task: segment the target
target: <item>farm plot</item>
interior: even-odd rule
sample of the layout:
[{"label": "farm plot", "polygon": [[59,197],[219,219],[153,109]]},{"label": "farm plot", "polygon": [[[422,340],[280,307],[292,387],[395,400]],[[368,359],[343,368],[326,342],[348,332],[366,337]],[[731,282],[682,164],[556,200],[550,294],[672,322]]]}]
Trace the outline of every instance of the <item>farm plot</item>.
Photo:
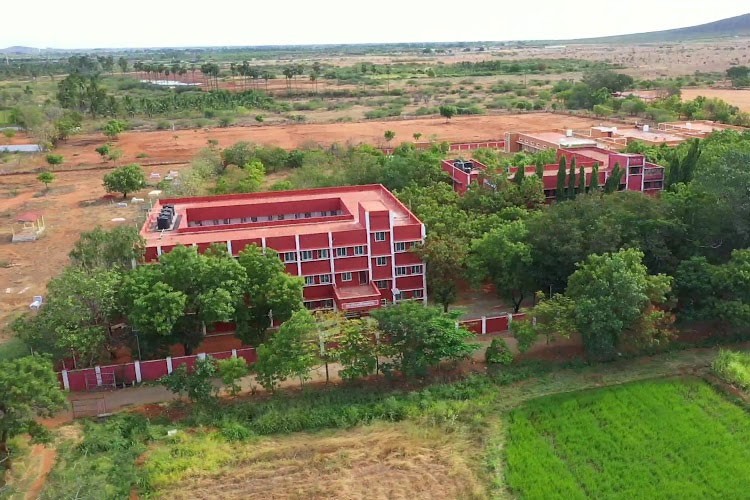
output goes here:
[{"label": "farm plot", "polygon": [[186,435],[173,444],[160,447],[148,453],[144,467],[155,498],[188,499],[232,499],[236,498],[313,499],[365,499],[484,498],[486,493],[470,464],[472,454],[461,440],[432,429],[419,429],[406,423],[396,424],[379,424],[343,431],[255,439],[248,442],[229,443],[209,433],[200,436]]},{"label": "farm plot", "polygon": [[527,499],[634,498],[742,498],[747,496],[747,486],[750,482],[750,419],[744,410],[730,402],[703,381],[692,379],[642,382],[604,389],[558,395],[535,400],[509,414],[506,480],[510,489],[519,496]]}]

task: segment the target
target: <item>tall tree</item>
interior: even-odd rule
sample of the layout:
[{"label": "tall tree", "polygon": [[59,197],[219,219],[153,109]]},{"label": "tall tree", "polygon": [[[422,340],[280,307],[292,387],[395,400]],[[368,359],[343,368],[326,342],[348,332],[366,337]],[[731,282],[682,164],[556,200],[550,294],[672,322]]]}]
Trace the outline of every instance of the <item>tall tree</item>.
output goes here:
[{"label": "tall tree", "polygon": [[433,300],[442,305],[444,312],[448,312],[449,305],[456,301],[458,290],[458,281],[467,256],[467,245],[465,240],[448,235],[442,235],[438,233],[429,235],[422,247],[415,250],[425,262],[429,271],[427,275],[427,285]]},{"label": "tall tree", "polygon": [[86,269],[116,269],[123,270],[132,268],[133,260],[137,263],[142,260],[145,249],[145,243],[137,228],[129,226],[118,226],[108,230],[98,226],[90,231],[83,232],[71,251],[69,257],[74,265]]},{"label": "tall tree", "polygon": [[[7,443],[11,437],[27,432],[33,432],[36,427],[35,417],[47,417],[65,406],[66,399],[59,387],[59,382],[50,361],[41,356],[30,356],[8,361],[0,361],[0,468],[11,469],[10,451]],[[0,474],[0,485],[4,484],[3,479],[4,474]]]},{"label": "tall tree", "polygon": [[566,197],[565,184],[567,173],[566,157],[562,155],[559,161],[559,165],[557,177],[556,192],[556,202],[564,201]]},{"label": "tall tree", "polygon": [[609,177],[606,179],[604,187],[604,193],[609,194],[617,192],[620,188],[621,180],[625,172],[620,167],[619,163],[615,163],[614,167],[611,172]]},{"label": "tall tree", "polygon": [[578,190],[579,194],[585,194],[586,192],[586,177],[585,170],[583,166],[582,165],[579,169],[579,177],[578,181],[579,183]]},{"label": "tall tree", "polygon": [[[643,253],[634,249],[627,249],[611,254],[591,255],[570,277],[566,294],[575,304],[573,311],[574,321],[583,338],[584,346],[589,357],[595,359],[611,359],[615,357],[623,336],[628,331],[632,332],[644,322],[657,319],[658,315],[652,315],[654,304],[664,304],[671,289],[672,278],[665,275],[649,275],[646,266],[642,264]],[[659,337],[653,333],[659,327],[652,324],[648,329],[654,339]]]},{"label": "tall tree", "polygon": [[265,341],[267,329],[275,322],[282,322],[288,320],[294,312],[303,308],[303,283],[301,278],[288,274],[283,263],[276,252],[270,249],[262,249],[255,245],[250,245],[240,252],[237,261],[244,270],[246,277],[243,283],[239,301],[235,310],[236,334],[246,343],[257,345]]},{"label": "tall tree", "polygon": [[468,260],[470,272],[474,282],[478,284],[485,280],[491,281],[499,295],[504,299],[509,300],[513,303],[514,312],[518,312],[525,297],[532,292],[531,268],[532,258],[530,246],[524,241],[527,233],[526,225],[521,221],[514,221],[495,228],[486,233],[479,239],[473,241],[471,247],[471,253]]},{"label": "tall tree", "polygon": [[568,175],[568,181],[566,193],[566,199],[573,200],[576,198],[576,160],[574,156],[570,163],[570,167]]},{"label": "tall tree", "polygon": [[478,347],[469,341],[474,337],[472,333],[457,324],[458,314],[446,314],[435,308],[423,306],[415,302],[409,301],[373,311],[372,316],[377,320],[379,328],[383,333],[392,351],[390,359],[384,366],[384,370],[397,370],[407,377],[422,377],[427,375],[430,368],[437,367],[442,361],[458,361],[471,355]]},{"label": "tall tree", "polygon": [[597,193],[599,189],[599,166],[598,162],[593,165],[592,172],[591,180],[589,188],[589,192],[593,193]]},{"label": "tall tree", "polygon": [[252,367],[258,381],[264,388],[271,391],[275,390],[281,382],[291,377],[295,377],[299,379],[301,385],[310,378],[310,370],[316,365],[316,344],[314,336],[317,327],[313,316],[305,309],[301,309],[294,312],[290,318],[282,324],[277,333],[271,336],[269,340],[258,347],[258,359]]}]

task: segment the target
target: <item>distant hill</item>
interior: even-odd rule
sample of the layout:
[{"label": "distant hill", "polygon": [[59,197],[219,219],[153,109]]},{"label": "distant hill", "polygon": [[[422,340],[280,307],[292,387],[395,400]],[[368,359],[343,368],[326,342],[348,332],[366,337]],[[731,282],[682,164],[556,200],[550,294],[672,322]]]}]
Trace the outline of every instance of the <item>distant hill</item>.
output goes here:
[{"label": "distant hill", "polygon": [[651,32],[593,38],[565,40],[569,43],[646,43],[671,42],[702,39],[722,38],[738,36],[750,36],[750,13],[695,26]]},{"label": "distant hill", "polygon": [[31,47],[19,46],[8,47],[0,50],[0,54],[17,55],[34,55],[39,53],[41,49]]}]

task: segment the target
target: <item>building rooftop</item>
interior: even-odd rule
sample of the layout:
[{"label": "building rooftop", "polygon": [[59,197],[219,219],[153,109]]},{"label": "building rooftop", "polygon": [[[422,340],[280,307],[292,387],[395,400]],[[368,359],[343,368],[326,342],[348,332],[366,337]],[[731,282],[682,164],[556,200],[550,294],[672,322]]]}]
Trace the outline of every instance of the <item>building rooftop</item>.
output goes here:
[{"label": "building rooftop", "polygon": [[685,137],[662,130],[653,130],[653,129],[646,131],[636,128],[625,128],[623,129],[618,129],[616,134],[625,137],[653,143],[660,143],[664,142],[668,143],[673,142],[680,142],[685,140]]},{"label": "building rooftop", "polygon": [[[364,229],[366,224],[360,217],[360,207],[363,211],[376,212],[389,211],[392,227],[422,223],[399,200],[382,185],[364,185],[289,191],[240,194],[187,198],[161,199],[152,209],[140,233],[149,246],[169,246],[179,244],[188,245],[218,241],[262,238]],[[174,206],[175,215],[173,227],[162,231],[157,229],[156,221],[160,211],[167,205]]]},{"label": "building rooftop", "polygon": [[572,136],[568,136],[561,132],[557,131],[543,131],[539,132],[525,132],[522,134],[534,140],[538,140],[558,145],[560,147],[596,146],[596,141],[589,139]]},{"label": "building rooftop", "polygon": [[696,132],[706,134],[716,131],[720,131],[729,129],[738,130],[746,130],[740,127],[704,120],[696,120],[698,121],[671,122],[659,123],[659,130],[674,131],[679,133],[692,132]]}]

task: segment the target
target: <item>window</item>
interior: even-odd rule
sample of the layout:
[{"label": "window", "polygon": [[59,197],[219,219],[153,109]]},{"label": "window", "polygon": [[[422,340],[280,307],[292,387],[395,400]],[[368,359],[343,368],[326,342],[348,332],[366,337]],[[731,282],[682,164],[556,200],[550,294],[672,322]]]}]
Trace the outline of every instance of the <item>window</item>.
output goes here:
[{"label": "window", "polygon": [[365,247],[363,246],[355,246],[354,249],[354,254],[357,255],[365,255]]},{"label": "window", "polygon": [[279,221],[283,221],[285,219],[285,215],[283,214],[281,214],[277,216],[277,218]]},{"label": "window", "polygon": [[402,252],[406,251],[406,243],[404,242],[396,242],[395,245],[395,251],[398,252]]},{"label": "window", "polygon": [[219,225],[219,220],[213,220],[213,225]]},{"label": "window", "polygon": [[284,262],[287,263],[295,262],[297,260],[297,256],[296,252],[285,252],[284,255]]},{"label": "window", "polygon": [[344,248],[337,248],[336,251],[336,256],[339,257],[346,257],[347,255],[347,248],[343,247]]},{"label": "window", "polygon": [[241,223],[245,223],[247,222],[247,218],[246,217],[242,217],[241,219]]},{"label": "window", "polygon": [[387,290],[389,287],[389,281],[387,280],[379,280],[375,282],[375,283],[378,289],[383,290]]},{"label": "window", "polygon": [[387,266],[388,262],[387,257],[377,257],[376,260],[376,266],[383,267],[383,266]]},{"label": "window", "polygon": [[407,267],[396,267],[396,276],[402,276],[407,275]]},{"label": "window", "polygon": [[387,306],[388,304],[388,300],[386,299],[381,299],[381,306]]},{"label": "window", "polygon": [[301,251],[301,260],[304,261],[308,261],[313,259],[313,252],[311,251]]},{"label": "window", "polygon": [[309,212],[305,212],[307,213],[304,213],[304,217],[307,218],[311,218],[312,216],[313,215]]},{"label": "window", "polygon": [[638,166],[634,166],[636,167],[630,167],[630,175],[638,175],[642,173],[642,167]]},{"label": "window", "polygon": [[229,224],[231,223],[231,219],[224,219],[224,224]]},{"label": "window", "polygon": [[411,266],[410,272],[412,273],[410,274],[421,274],[422,272],[422,267],[421,265],[417,265],[415,266]]},{"label": "window", "polygon": [[413,297],[416,298],[423,298],[423,290],[414,290],[413,293]]},{"label": "window", "polygon": [[341,274],[341,277],[342,281],[346,282],[348,281],[352,281],[352,273],[350,272],[345,272]]},{"label": "window", "polygon": [[305,276],[305,285],[313,285],[315,284],[315,280],[314,276]]},{"label": "window", "polygon": [[400,292],[400,291],[394,295],[394,301],[397,300],[401,300],[403,297],[403,292]]},{"label": "window", "polygon": [[251,222],[255,223],[256,221],[257,223],[258,219],[257,217],[251,217],[250,220],[251,218]]},{"label": "window", "polygon": [[322,259],[326,259],[330,257],[330,254],[328,249],[321,249],[319,252],[319,258]]},{"label": "window", "polygon": [[377,231],[379,232],[375,232],[375,241],[380,242],[381,242],[386,240],[386,233],[382,231]]},{"label": "window", "polygon": [[332,278],[330,274],[322,274],[324,275],[320,275],[320,283],[323,284],[329,284],[332,282]]}]

